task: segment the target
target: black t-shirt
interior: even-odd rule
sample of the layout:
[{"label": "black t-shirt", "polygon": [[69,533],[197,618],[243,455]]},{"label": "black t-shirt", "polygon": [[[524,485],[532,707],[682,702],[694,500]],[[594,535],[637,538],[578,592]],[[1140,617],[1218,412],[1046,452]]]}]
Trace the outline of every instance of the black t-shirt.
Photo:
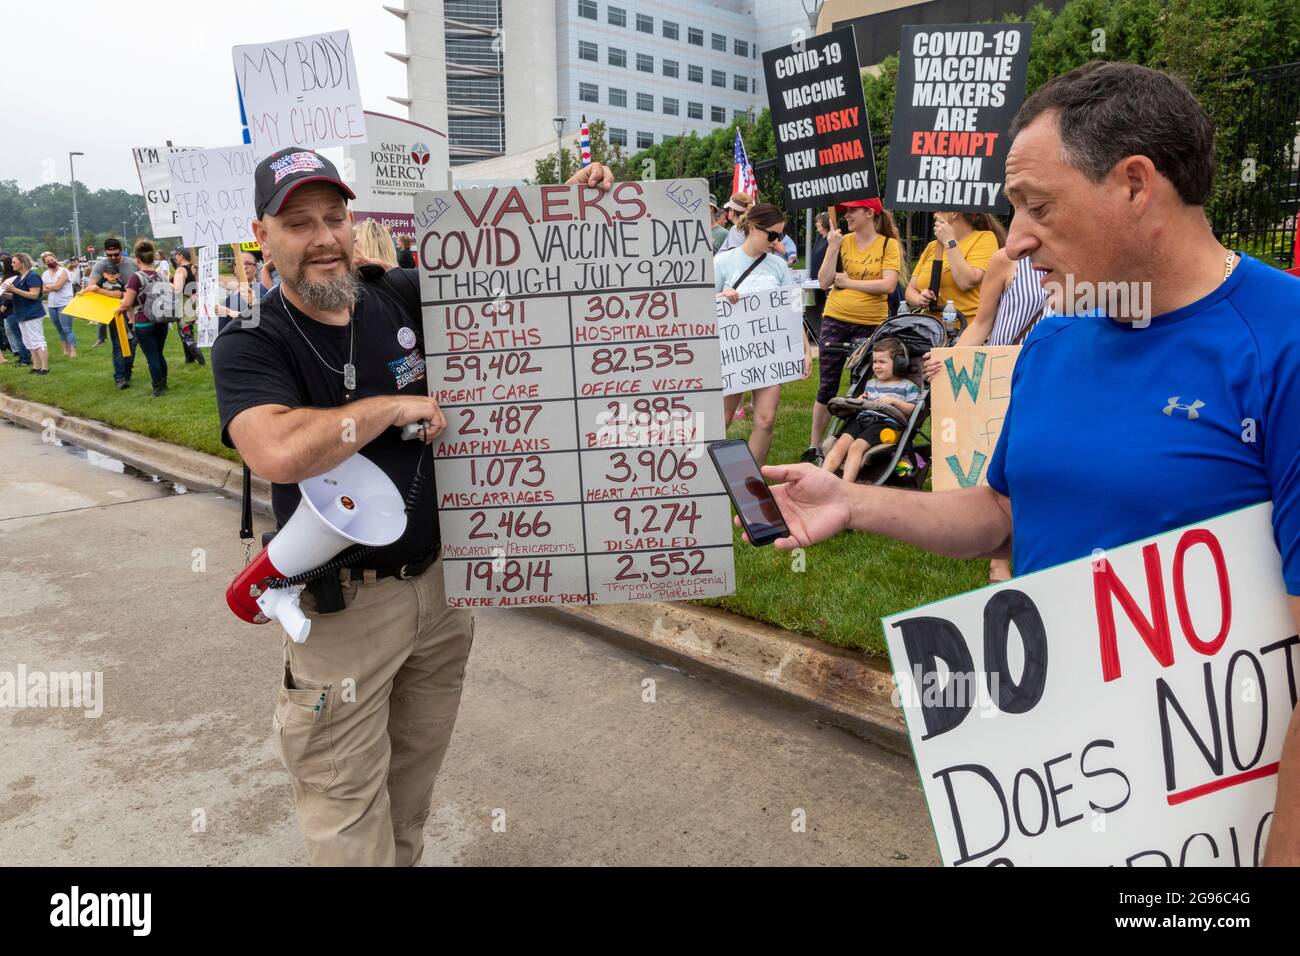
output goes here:
[{"label": "black t-shirt", "polygon": [[399,248],[397,252],[397,260],[399,268],[405,268],[414,269],[416,266],[412,250],[405,248]]},{"label": "black t-shirt", "polygon": [[[351,399],[346,398],[341,371],[348,360],[349,328],[318,323],[287,302],[278,286],[262,299],[258,325],[246,329],[242,320],[230,322],[218,335],[211,354],[224,444],[232,448],[228,425],[241,411],[263,404],[326,408],[377,395],[427,395],[418,273],[394,268],[379,278],[362,282],[362,292],[354,312],[355,341],[353,355],[357,381]],[[405,500],[422,455],[425,479],[419,502],[402,539],[363,558],[366,567],[386,567],[420,560],[440,545],[432,458],[423,441],[402,441],[400,428],[390,427],[359,451],[385,471]],[[272,503],[278,527],[283,527],[299,504],[300,493],[296,485],[272,484]]]}]

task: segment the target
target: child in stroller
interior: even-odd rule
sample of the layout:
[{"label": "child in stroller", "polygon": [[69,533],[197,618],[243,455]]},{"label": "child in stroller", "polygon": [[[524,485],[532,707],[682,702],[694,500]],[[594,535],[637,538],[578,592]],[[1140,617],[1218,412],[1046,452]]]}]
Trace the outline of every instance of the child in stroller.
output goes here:
[{"label": "child in stroller", "polygon": [[823,464],[823,469],[833,473],[842,468],[845,481],[855,481],[862,465],[867,459],[886,452],[897,443],[921,397],[921,390],[916,383],[903,377],[909,370],[910,363],[906,349],[898,339],[890,337],[873,341],[870,352],[872,377],[863,385],[862,397],[865,401],[855,415],[843,425]]},{"label": "child in stroller", "polygon": [[[923,375],[923,357],[933,348],[950,344],[951,335],[938,317],[923,313],[899,313],[877,326],[870,339],[853,350],[846,364],[851,372],[848,394],[831,399],[827,409],[841,422],[822,446],[827,457],[822,467],[833,472],[842,470],[847,480],[921,490],[929,472],[930,444],[916,444],[918,430],[929,414],[929,389]],[[867,394],[872,380],[879,381],[876,353],[888,338],[892,341],[887,350],[890,378],[876,386],[876,394],[899,398],[898,402],[884,402]]]}]

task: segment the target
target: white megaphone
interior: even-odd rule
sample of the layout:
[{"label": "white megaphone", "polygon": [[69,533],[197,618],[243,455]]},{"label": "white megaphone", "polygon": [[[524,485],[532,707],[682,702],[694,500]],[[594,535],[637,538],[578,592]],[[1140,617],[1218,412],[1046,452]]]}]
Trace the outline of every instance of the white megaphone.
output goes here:
[{"label": "white megaphone", "polygon": [[293,515],[262,552],[234,579],[226,594],[228,606],[241,619],[258,625],[277,619],[295,643],[307,640],[311,624],[299,608],[299,597],[304,585],[270,588],[270,580],[290,578],[323,565],[352,544],[383,547],[399,540],[408,525],[404,502],[396,487],[379,467],[358,453],[327,473],[300,482],[301,502]]}]

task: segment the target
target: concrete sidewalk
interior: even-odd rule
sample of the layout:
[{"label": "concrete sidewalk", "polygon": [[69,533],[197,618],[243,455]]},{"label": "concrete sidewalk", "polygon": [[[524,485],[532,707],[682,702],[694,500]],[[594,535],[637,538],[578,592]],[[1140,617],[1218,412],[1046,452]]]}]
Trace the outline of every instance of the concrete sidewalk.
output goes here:
[{"label": "concrete sidewalk", "polygon": [[[73,709],[0,707],[0,858],[9,864],[302,864],[307,859],[294,823],[289,786],[269,733],[280,655],[280,632],[241,624],[224,605],[224,589],[242,564],[237,501],[217,494],[175,494],[169,484],[126,475],[110,460],[42,442],[39,433],[0,423],[0,672],[90,671],[103,674],[103,715],[92,719]],[[911,762],[780,704],[665,667],[536,613],[481,612],[458,726],[437,787],[425,864],[936,864],[933,836]],[[807,816],[806,833],[791,832],[800,810]],[[654,681],[654,704],[643,701],[646,680]]]}]

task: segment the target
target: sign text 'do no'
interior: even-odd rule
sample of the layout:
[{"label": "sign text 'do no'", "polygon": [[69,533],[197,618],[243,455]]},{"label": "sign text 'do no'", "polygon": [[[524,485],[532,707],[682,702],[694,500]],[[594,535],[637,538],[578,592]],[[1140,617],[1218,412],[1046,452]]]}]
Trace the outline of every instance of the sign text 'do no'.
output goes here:
[{"label": "sign text 'do no'", "polygon": [[1296,699],[1300,641],[1287,603],[1268,502],[884,619],[891,660],[941,856],[948,865],[1256,865],[1267,843],[1281,752]]}]

